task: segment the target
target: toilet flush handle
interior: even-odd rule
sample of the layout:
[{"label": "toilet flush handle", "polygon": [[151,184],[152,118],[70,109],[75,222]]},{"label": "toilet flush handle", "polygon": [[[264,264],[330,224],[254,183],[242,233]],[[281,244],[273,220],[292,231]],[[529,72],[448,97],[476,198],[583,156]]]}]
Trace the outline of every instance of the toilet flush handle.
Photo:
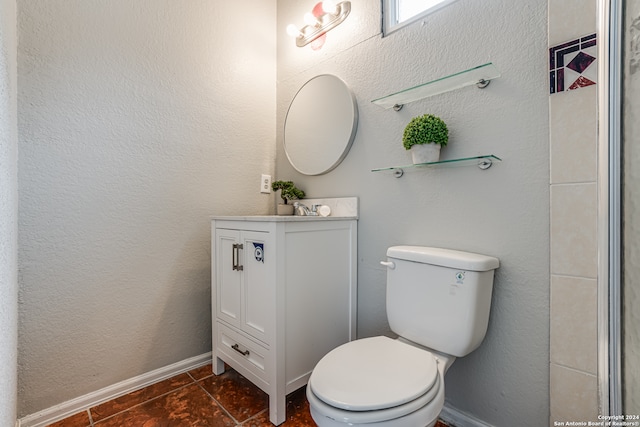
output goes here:
[{"label": "toilet flush handle", "polygon": [[380,264],[387,267],[388,268],[392,270],[395,269],[396,266],[394,262],[388,261],[390,262],[385,261],[381,261]]}]

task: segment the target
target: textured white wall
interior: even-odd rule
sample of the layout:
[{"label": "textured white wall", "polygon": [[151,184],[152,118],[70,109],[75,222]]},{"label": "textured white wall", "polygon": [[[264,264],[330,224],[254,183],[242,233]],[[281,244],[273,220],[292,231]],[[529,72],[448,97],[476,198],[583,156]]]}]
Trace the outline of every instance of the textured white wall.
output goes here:
[{"label": "textured white wall", "polygon": [[16,22],[16,0],[0,0],[0,426],[12,426],[16,423],[17,409],[17,386],[18,288],[18,201],[17,150],[18,146],[17,123],[17,66],[16,53],[17,45]]},{"label": "textured white wall", "polygon": [[19,184],[20,317],[19,386],[21,416],[210,350],[210,249],[209,215],[263,214],[272,208],[272,197],[258,194],[260,173],[273,173],[275,161],[275,1],[247,0],[230,2],[163,0],[60,0],[56,1],[18,0],[18,69],[20,80],[18,107],[20,130]]},{"label": "textured white wall", "polygon": [[[514,2],[503,0],[487,2],[460,0],[417,23],[381,39],[379,1],[352,0],[352,13],[343,24],[328,33],[326,45],[319,51],[297,48],[284,30],[290,21],[300,25],[302,15],[310,5],[293,0],[278,0],[278,134],[277,179],[292,179],[311,197],[356,196],[360,198],[358,286],[359,337],[388,332],[385,308],[385,270],[378,263],[385,257],[386,247],[397,244],[433,245],[477,252],[499,257],[502,264],[496,276],[489,331],[481,348],[456,362],[445,377],[448,404],[492,425],[547,426],[549,401],[549,147],[546,1]],[[289,165],[282,150],[282,128],[287,108],[297,89],[311,77],[328,72],[343,78],[358,98],[360,120],[357,137],[345,161],[329,174],[313,177],[301,176]],[[370,173],[371,168],[411,163],[401,144],[401,132],[412,117],[426,113],[440,115],[450,127],[450,143],[441,154],[446,158],[493,153],[505,160],[485,172],[473,167],[408,171],[398,180],[388,173]],[[384,95],[490,61],[495,63],[503,75],[483,91],[470,87],[410,104],[401,111],[383,110],[369,101]]]}]

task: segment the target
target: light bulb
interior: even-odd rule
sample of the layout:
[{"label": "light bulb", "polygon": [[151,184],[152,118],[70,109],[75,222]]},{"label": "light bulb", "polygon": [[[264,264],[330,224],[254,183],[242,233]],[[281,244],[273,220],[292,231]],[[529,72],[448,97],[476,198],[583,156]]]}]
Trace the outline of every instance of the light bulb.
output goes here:
[{"label": "light bulb", "polygon": [[306,13],[304,16],[304,21],[307,25],[311,26],[315,26],[319,24],[318,20],[310,13]]},{"label": "light bulb", "polygon": [[322,8],[324,13],[333,14],[335,14],[337,6],[335,0],[326,0],[322,2]]},{"label": "light bulb", "polygon": [[286,29],[288,35],[292,37],[297,37],[302,34],[301,33],[297,27],[293,24],[289,24]]}]

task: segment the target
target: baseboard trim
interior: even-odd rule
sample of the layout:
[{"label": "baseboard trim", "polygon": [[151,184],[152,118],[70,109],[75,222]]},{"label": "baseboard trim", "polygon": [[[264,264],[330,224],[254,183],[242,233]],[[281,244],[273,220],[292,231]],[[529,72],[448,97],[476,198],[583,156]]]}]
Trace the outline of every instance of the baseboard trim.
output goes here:
[{"label": "baseboard trim", "polygon": [[25,416],[17,421],[16,427],[43,427],[77,413],[102,403],[163,380],[184,372],[197,368],[211,362],[212,353],[208,352],[149,372],[123,381],[87,394],[33,414]]},{"label": "baseboard trim", "polygon": [[458,427],[493,427],[493,426],[482,421],[447,404],[446,403],[443,409],[440,414],[440,418],[447,423],[453,426]]}]

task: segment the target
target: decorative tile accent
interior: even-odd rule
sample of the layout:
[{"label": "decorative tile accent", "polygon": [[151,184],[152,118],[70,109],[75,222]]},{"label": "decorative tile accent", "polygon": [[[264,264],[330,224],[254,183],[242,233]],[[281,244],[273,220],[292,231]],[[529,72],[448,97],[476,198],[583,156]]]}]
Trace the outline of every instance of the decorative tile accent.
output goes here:
[{"label": "decorative tile accent", "polygon": [[592,34],[549,48],[549,55],[550,77],[550,94],[571,90],[596,84],[597,80],[597,59],[596,34]]}]

